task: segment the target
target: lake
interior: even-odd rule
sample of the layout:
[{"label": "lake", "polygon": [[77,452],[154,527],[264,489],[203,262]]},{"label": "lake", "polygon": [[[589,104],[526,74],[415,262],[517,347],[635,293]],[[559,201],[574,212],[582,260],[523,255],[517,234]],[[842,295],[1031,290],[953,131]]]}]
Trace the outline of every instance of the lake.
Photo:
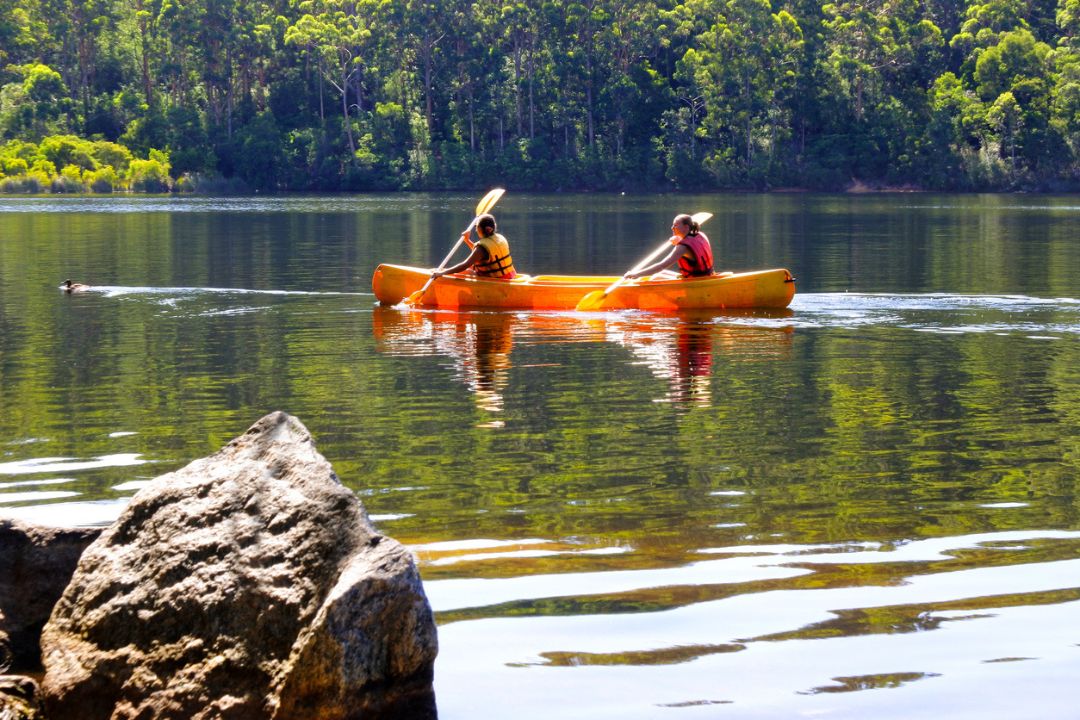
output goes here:
[{"label": "lake", "polygon": [[[376,307],[369,283],[378,262],[434,266],[448,252],[482,193],[230,198],[0,198],[0,512],[38,522],[106,525],[149,479],[211,453],[267,412],[282,409],[303,420],[344,483],[358,492],[379,529],[414,549],[440,629],[435,693],[442,720],[557,718],[1073,718],[1080,651],[1080,197],[1009,195],[528,195],[509,191],[494,210],[520,271],[536,273],[622,273],[663,241],[675,212],[712,211],[707,231],[723,270],[788,267],[799,281],[788,312],[725,314],[454,312]],[[93,286],[89,292],[65,296],[57,287],[67,277]]]}]

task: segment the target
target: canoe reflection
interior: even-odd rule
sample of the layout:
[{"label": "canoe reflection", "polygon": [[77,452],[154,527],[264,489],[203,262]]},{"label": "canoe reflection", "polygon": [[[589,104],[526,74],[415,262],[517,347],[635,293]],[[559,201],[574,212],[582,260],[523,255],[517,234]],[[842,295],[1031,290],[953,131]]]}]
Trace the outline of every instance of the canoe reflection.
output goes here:
[{"label": "canoe reflection", "polygon": [[658,401],[685,404],[710,405],[712,400],[711,380],[717,353],[728,362],[776,359],[790,351],[792,327],[775,321],[791,316],[791,310],[716,313],[642,314],[581,315],[577,314],[491,311],[409,310],[381,306],[373,308],[373,328],[377,351],[398,356],[446,356],[454,359],[455,374],[474,393],[478,407],[490,412],[502,412],[515,339],[526,344],[610,342],[627,348],[639,364],[648,367],[655,377],[668,381],[668,391]]}]

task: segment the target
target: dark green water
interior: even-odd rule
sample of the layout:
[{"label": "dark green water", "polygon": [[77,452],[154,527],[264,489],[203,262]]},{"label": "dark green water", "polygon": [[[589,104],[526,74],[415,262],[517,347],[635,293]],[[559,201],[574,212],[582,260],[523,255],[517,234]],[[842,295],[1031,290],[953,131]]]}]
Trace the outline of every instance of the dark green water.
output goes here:
[{"label": "dark green water", "polygon": [[[1067,718],[1075,716],[1072,688],[1080,663],[1080,536],[1080,198],[1033,196],[703,196],[525,195],[509,192],[495,210],[520,270],[537,273],[618,273],[661,242],[675,211],[714,211],[707,228],[724,270],[787,266],[798,278],[798,295],[787,313],[682,316],[641,313],[457,313],[375,308],[369,278],[380,261],[432,266],[446,253],[479,197],[439,195],[230,199],[0,199],[0,512],[45,522],[107,523],[146,480],[214,451],[266,412],[280,408],[300,417],[346,484],[356,489],[381,529],[415,548],[441,631],[436,691],[441,718],[541,718]],[[94,287],[70,297],[56,288],[66,276]]]}]

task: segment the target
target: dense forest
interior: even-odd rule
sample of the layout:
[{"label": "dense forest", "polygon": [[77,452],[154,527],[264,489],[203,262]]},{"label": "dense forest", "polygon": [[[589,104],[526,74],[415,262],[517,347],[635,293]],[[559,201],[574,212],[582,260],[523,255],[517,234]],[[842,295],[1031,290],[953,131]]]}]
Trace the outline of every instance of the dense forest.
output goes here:
[{"label": "dense forest", "polygon": [[1080,188],[1080,0],[542,0],[0,0],[0,189],[10,192],[195,189],[203,191],[461,189],[503,184],[535,189],[671,190],[892,187],[956,190],[1074,190]]}]

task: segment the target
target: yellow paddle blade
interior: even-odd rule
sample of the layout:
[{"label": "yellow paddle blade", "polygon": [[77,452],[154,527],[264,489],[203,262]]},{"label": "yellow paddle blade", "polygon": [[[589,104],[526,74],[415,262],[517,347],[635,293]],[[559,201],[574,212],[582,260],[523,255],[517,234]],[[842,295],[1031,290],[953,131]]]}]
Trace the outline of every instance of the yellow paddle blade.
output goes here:
[{"label": "yellow paddle blade", "polygon": [[404,304],[410,306],[414,306],[418,304],[423,297],[425,292],[426,288],[425,288],[412,292],[404,301]]},{"label": "yellow paddle blade", "polygon": [[480,215],[489,211],[498,201],[505,192],[505,189],[499,188],[495,188],[488,192],[479,202],[476,208],[475,215]]},{"label": "yellow paddle blade", "polygon": [[582,311],[586,312],[598,309],[601,305],[606,296],[604,290],[596,290],[588,293],[579,301],[575,308],[576,311]]},{"label": "yellow paddle blade", "polygon": [[700,226],[702,224],[714,216],[711,212],[698,212],[691,216],[692,220]]}]

